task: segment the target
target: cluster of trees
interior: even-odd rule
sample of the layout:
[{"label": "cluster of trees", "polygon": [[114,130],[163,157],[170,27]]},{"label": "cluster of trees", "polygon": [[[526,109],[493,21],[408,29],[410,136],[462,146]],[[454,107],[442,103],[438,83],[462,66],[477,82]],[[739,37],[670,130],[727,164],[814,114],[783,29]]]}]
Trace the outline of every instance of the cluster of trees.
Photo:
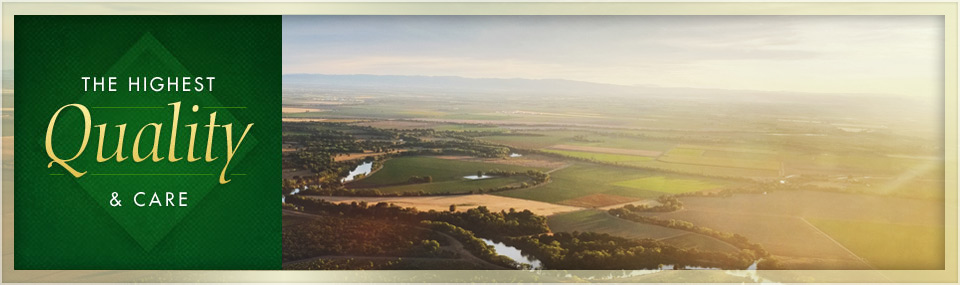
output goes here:
[{"label": "cluster of trees", "polygon": [[451,224],[446,222],[423,220],[421,225],[439,232],[446,233],[463,244],[465,250],[477,257],[493,264],[507,268],[530,269],[524,264],[519,264],[508,257],[497,254],[494,248],[475,236],[473,232]]},{"label": "cluster of trees", "polygon": [[[295,189],[305,190],[305,194],[360,196],[420,196],[429,194],[421,192],[386,194],[373,189],[352,190],[343,188],[338,179],[345,176],[361,161],[334,161],[336,156],[367,151],[391,153],[375,157],[373,169],[378,169],[386,159],[402,155],[431,155],[452,154],[491,158],[507,157],[511,152],[510,147],[485,142],[475,138],[483,136],[513,134],[499,131],[439,131],[431,129],[407,129],[403,130],[385,129],[340,123],[312,122],[284,122],[283,127],[283,142],[296,150],[289,152],[283,154],[283,168],[287,170],[305,169],[311,171],[311,175],[284,180],[282,191],[288,193]],[[529,173],[532,182],[522,185],[476,190],[480,192],[493,192],[524,188],[545,182],[550,178],[541,173]],[[454,138],[451,140],[436,140],[426,141],[419,138],[425,136]],[[413,178],[409,183],[427,183],[428,177]],[[449,195],[454,193],[437,193],[432,195]],[[396,153],[401,147],[408,151]],[[319,186],[304,189],[306,185]]]},{"label": "cluster of trees", "polygon": [[388,220],[373,219],[360,217],[345,217],[337,214],[319,213],[323,217],[283,227],[282,232],[282,260],[285,262],[326,255],[395,256],[434,257],[452,257],[454,253],[441,250],[438,240],[446,240],[435,232],[417,227],[395,223]]},{"label": "cluster of trees", "polygon": [[[304,122],[285,122],[282,127],[283,143],[292,146],[299,150],[305,150],[309,152],[328,153],[333,155],[340,154],[363,152],[365,149],[378,152],[396,148],[401,139],[410,138],[403,134],[392,130],[375,128],[366,126],[350,125],[342,123]],[[357,136],[362,134],[362,138]]]},{"label": "cluster of trees", "polygon": [[429,193],[424,191],[410,192],[406,192],[384,193],[378,189],[372,189],[374,188],[355,189],[340,187],[328,187],[317,189],[313,188],[300,192],[301,194],[306,195],[331,196],[341,196],[364,197],[395,197],[428,196],[457,195],[456,193],[446,192],[435,192]]},{"label": "cluster of trees", "polygon": [[552,235],[513,237],[504,242],[538,259],[542,264],[544,269],[569,270],[578,270],[657,269],[664,265],[673,265],[677,268],[688,266],[710,267],[726,269],[745,269],[757,259],[747,251],[733,254],[693,249],[682,249],[664,244],[651,239],[628,239],[609,235],[604,233],[584,232],[574,232],[570,233],[556,233]]},{"label": "cluster of trees", "polygon": [[572,137],[572,140],[575,141],[580,142],[595,143],[604,142],[601,140],[590,139],[583,135],[576,135]]},{"label": "cluster of trees", "polygon": [[400,269],[401,261],[401,257],[394,260],[361,261],[351,258],[345,259],[318,259],[309,261],[294,263],[287,265],[283,265],[281,269],[288,270],[383,270]]},{"label": "cluster of trees", "polygon": [[730,244],[752,255],[754,260],[761,258],[768,258],[769,254],[760,244],[751,242],[745,237],[741,235],[718,231],[710,228],[695,225],[687,221],[672,219],[667,220],[641,215],[624,208],[610,209],[609,213],[615,216],[632,221],[650,224],[677,229],[693,232],[712,237]]},{"label": "cluster of trees", "polygon": [[481,172],[481,174],[485,174],[493,176],[501,176],[505,177],[520,176],[524,176],[528,177],[532,179],[532,185],[536,185],[550,181],[550,175],[546,173],[539,170],[513,171],[495,169],[485,172]]},{"label": "cluster of trees", "polygon": [[344,189],[339,177],[345,177],[354,169],[362,163],[372,162],[372,171],[381,169],[385,161],[393,156],[393,154],[375,157],[369,157],[364,160],[354,160],[337,162],[331,161],[327,164],[317,169],[310,171],[314,173],[306,176],[296,176],[282,180],[282,193],[288,194],[294,189],[299,189],[301,193],[315,195],[328,195],[323,193],[342,192],[354,192]]},{"label": "cluster of trees", "polygon": [[[484,206],[461,212],[454,212],[455,206],[449,211],[419,211],[414,208],[405,208],[386,203],[369,204],[364,202],[345,204],[338,204],[295,196],[287,199],[293,207],[306,212],[327,215],[334,219],[345,219],[361,217],[394,225],[417,225],[447,234],[462,242],[472,254],[497,265],[517,267],[517,262],[496,255],[479,237],[502,242],[517,248],[541,261],[544,269],[629,269],[658,268],[662,264],[671,264],[681,268],[685,265],[729,269],[743,269],[762,257],[759,267],[766,269],[776,269],[778,265],[775,259],[769,256],[759,245],[754,246],[739,235],[731,237],[732,244],[738,243],[750,247],[735,253],[728,253],[677,248],[649,239],[629,239],[591,232],[550,233],[545,217],[536,215],[527,210],[519,211],[515,210],[492,212]],[[417,240],[438,240],[440,239],[420,236]],[[420,246],[419,250],[426,250],[430,246]],[[284,240],[286,254],[288,240]],[[371,240],[360,238],[363,243]]]},{"label": "cluster of trees", "polygon": [[451,154],[464,155],[487,158],[500,158],[507,157],[510,153],[510,148],[501,146],[492,145],[475,139],[469,140],[446,140],[424,141],[404,145],[415,150],[405,152],[406,155],[419,155],[430,154],[434,155],[447,154]]},{"label": "cluster of trees", "polygon": [[647,204],[637,205],[628,204],[623,207],[625,209],[632,212],[671,212],[679,210],[683,208],[683,203],[679,199],[674,196],[663,195],[663,196],[658,197],[657,201],[661,204],[652,206]]},{"label": "cluster of trees", "polygon": [[407,182],[412,184],[423,183],[431,183],[433,180],[432,176],[410,176],[412,177],[408,178]]},{"label": "cluster of trees", "polygon": [[395,131],[364,126],[350,125],[342,123],[307,122],[285,122],[282,126],[282,139],[286,147],[294,148],[294,151],[284,153],[282,159],[282,168],[288,170],[304,169],[316,174],[308,178],[320,183],[330,180],[337,180],[335,176],[342,176],[347,174],[357,162],[336,162],[334,158],[339,155],[368,151],[379,152],[392,152],[398,150],[401,146],[400,140],[405,138],[416,142],[420,139]]},{"label": "cluster of trees", "polygon": [[[422,196],[435,196],[462,195],[465,193],[443,192],[427,192],[423,191],[409,192],[387,193],[382,192],[378,189],[352,189],[343,187],[339,182],[333,183],[328,182],[318,184],[319,187],[312,187],[301,191],[300,193],[306,195],[333,196],[376,197],[399,197]],[[478,174],[483,175],[483,174],[495,176],[511,177],[516,176],[525,176],[531,179],[531,181],[512,185],[507,185],[486,189],[471,190],[466,194],[483,193],[491,193],[526,188],[536,186],[550,181],[550,176],[546,173],[538,170],[514,171],[498,170],[497,169],[488,171],[479,171]],[[429,183],[433,181],[432,176],[411,176],[406,183]],[[291,189],[295,185],[301,189],[304,183],[287,183],[285,179],[284,189]],[[378,157],[374,164],[374,169],[379,168],[381,161],[390,157]],[[303,181],[295,179],[286,179],[292,181]]]},{"label": "cluster of trees", "polygon": [[333,203],[322,200],[293,196],[287,198],[287,203],[299,208],[308,213],[325,214],[348,217],[369,217],[379,220],[401,222],[412,224],[418,223],[422,220],[441,221],[455,225],[471,231],[482,237],[494,238],[510,236],[533,235],[549,232],[545,217],[536,215],[528,210],[518,211],[514,210],[494,212],[483,206],[461,212],[439,211],[432,211],[423,212],[411,207],[405,208],[383,202],[372,205],[364,202],[344,203]]}]

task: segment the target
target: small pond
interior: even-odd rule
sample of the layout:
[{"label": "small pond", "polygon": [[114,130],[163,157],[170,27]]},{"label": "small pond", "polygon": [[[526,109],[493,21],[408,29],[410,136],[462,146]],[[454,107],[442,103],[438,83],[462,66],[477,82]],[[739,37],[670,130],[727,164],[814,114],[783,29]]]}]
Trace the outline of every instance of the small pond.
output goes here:
[{"label": "small pond", "polygon": [[468,179],[472,180],[476,180],[493,178],[496,176],[484,175],[479,176],[477,175],[470,175],[468,176],[464,176],[462,177]]},{"label": "small pond", "polygon": [[369,175],[372,171],[373,162],[366,162],[356,167],[354,170],[353,170],[345,177],[341,179],[341,183],[346,183],[354,180],[357,175]]},{"label": "small pond", "polygon": [[525,255],[518,249],[514,247],[505,245],[505,244],[498,242],[494,242],[490,240],[486,239],[481,239],[488,245],[493,246],[497,254],[506,256],[521,264],[525,264],[530,265],[532,269],[541,269],[542,265],[540,261],[532,257]]}]

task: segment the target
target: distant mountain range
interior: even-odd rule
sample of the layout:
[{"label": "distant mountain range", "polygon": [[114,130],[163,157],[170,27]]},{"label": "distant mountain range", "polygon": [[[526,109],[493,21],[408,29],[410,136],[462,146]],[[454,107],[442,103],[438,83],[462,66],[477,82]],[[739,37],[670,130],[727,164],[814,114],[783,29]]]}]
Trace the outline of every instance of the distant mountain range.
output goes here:
[{"label": "distant mountain range", "polygon": [[358,89],[391,91],[412,91],[437,92],[450,94],[463,93],[535,94],[540,95],[609,96],[634,96],[643,95],[653,97],[683,97],[734,100],[770,100],[783,101],[802,100],[807,101],[817,98],[829,98],[835,100],[839,97],[889,97],[876,94],[838,94],[745,90],[667,87],[617,85],[558,79],[482,78],[471,78],[450,76],[369,75],[365,74],[347,75],[305,74],[286,74],[282,76],[284,87],[323,87],[343,89]]},{"label": "distant mountain range", "polygon": [[598,92],[608,94],[631,93],[636,91],[634,87],[628,86],[555,79],[512,79],[490,78],[470,78],[451,76],[415,76],[393,75],[336,75],[314,74],[288,74],[283,76],[283,82],[285,86],[305,84],[310,85],[323,85],[330,86],[378,89],[452,91],[528,93],[567,93]]}]

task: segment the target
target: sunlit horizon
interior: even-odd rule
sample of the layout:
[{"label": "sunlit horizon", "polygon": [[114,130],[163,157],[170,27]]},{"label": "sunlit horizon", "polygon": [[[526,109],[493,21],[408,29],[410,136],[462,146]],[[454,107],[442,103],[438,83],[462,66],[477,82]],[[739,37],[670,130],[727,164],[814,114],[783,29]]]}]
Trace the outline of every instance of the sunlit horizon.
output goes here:
[{"label": "sunlit horizon", "polygon": [[943,18],[933,16],[386,16],[284,16],[283,73],[399,75],[416,76],[453,76],[471,78],[559,79],[619,85],[824,93],[879,94],[939,99],[942,95],[943,65]]}]

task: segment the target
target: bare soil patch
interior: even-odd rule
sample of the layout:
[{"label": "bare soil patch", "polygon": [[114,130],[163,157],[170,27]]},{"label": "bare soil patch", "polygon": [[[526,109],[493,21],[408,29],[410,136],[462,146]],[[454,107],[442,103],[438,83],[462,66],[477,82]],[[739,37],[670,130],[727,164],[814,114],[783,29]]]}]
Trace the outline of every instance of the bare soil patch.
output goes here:
[{"label": "bare soil patch", "polygon": [[396,150],[388,152],[375,152],[353,153],[345,155],[338,155],[334,157],[334,161],[338,162],[341,161],[345,161],[358,159],[362,159],[367,157],[383,155],[393,153],[397,153],[407,151],[405,150]]},{"label": "bare soil patch", "polygon": [[369,205],[381,202],[392,203],[402,207],[414,207],[421,211],[448,211],[451,205],[457,205],[457,211],[463,211],[480,206],[485,206],[491,211],[508,211],[512,208],[517,211],[528,210],[539,215],[547,216],[559,213],[581,210],[584,208],[506,197],[483,194],[472,194],[468,195],[432,196],[410,197],[350,197],[328,196],[304,196],[316,199],[321,199],[336,203],[346,203],[366,201]]}]

